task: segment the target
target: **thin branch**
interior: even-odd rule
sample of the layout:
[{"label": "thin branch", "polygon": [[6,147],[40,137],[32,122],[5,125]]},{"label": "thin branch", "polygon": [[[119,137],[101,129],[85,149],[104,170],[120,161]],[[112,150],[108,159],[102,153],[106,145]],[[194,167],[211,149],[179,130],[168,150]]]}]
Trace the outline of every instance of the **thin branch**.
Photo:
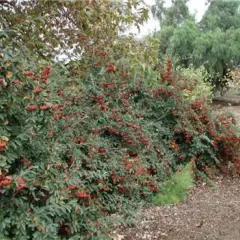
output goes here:
[{"label": "thin branch", "polygon": [[16,3],[15,1],[1,0],[0,1],[0,5],[4,5],[8,6],[6,5],[14,7]]}]

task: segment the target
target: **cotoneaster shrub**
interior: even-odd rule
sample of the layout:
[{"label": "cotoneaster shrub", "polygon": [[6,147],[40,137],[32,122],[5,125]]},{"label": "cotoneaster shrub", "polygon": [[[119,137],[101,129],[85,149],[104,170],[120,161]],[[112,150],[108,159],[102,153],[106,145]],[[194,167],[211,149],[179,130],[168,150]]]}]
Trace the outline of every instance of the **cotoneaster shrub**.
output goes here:
[{"label": "cotoneaster shrub", "polygon": [[[1,208],[6,210],[0,212],[1,223],[0,227],[3,238],[35,239],[71,239],[83,237],[88,239],[107,228],[105,224],[113,220],[108,220],[110,213],[117,213],[125,217],[129,216],[130,211],[140,199],[149,197],[159,190],[159,184],[169,173],[167,164],[163,161],[163,157],[168,155],[170,151],[164,149],[162,144],[157,145],[157,137],[150,139],[150,135],[142,126],[143,121],[140,110],[132,111],[127,98],[141,90],[141,84],[129,81],[129,76],[124,72],[119,72],[117,78],[114,73],[116,68],[109,65],[104,66],[104,72],[103,77],[95,68],[85,81],[83,90],[82,83],[70,78],[58,77],[62,74],[59,69],[51,71],[49,67],[43,69],[39,72],[23,71],[18,63],[12,62],[7,62],[3,59],[1,63],[1,98],[2,114],[1,137],[1,179],[0,183],[1,193]],[[166,159],[171,161],[171,156]],[[139,95],[144,96],[144,92]]]},{"label": "cotoneaster shrub", "polygon": [[97,54],[89,59],[88,68],[83,79],[79,79],[71,73],[56,66],[52,70],[49,66],[34,72],[23,70],[18,63],[1,60],[1,145],[0,202],[2,211],[0,213],[0,226],[1,238],[10,239],[101,239],[108,235],[110,227],[121,218],[125,221],[142,200],[151,200],[154,194],[161,191],[161,185],[179,166],[194,160],[198,170],[207,173],[214,170],[229,174],[229,164],[234,167],[234,173],[239,173],[239,139],[235,132],[234,118],[227,116],[215,116],[204,101],[198,100],[192,101],[184,95],[185,89],[192,91],[187,80],[174,74],[172,70],[171,61],[167,63],[166,68],[153,73],[159,75],[159,85],[153,89],[146,84],[145,75],[140,72],[132,74],[124,64],[117,64],[105,52],[98,50]]}]

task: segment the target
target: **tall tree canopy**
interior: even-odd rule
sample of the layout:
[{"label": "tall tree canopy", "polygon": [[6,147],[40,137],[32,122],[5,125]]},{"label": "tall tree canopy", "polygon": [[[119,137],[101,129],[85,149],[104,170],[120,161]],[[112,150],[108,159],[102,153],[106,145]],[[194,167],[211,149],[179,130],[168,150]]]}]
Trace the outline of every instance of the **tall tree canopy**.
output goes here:
[{"label": "tall tree canopy", "polygon": [[10,46],[23,52],[29,50],[33,55],[48,59],[54,57],[58,54],[68,54],[73,48],[76,55],[80,55],[84,52],[86,55],[88,51],[96,51],[96,49],[104,48],[107,51],[112,45],[117,36],[127,28],[134,24],[138,26],[148,18],[148,10],[141,5],[142,1],[131,0],[123,1],[100,0],[58,1],[46,0],[14,1],[0,0],[0,27],[1,33],[0,37],[2,46]]},{"label": "tall tree canopy", "polygon": [[172,5],[171,6],[167,8],[165,7],[166,1],[164,0],[156,0],[156,4],[152,6],[152,11],[153,15],[159,19],[161,27],[166,26],[173,26],[175,27],[182,24],[186,19],[191,17],[189,10],[187,6],[187,2],[190,0],[184,0],[172,1]]},{"label": "tall tree canopy", "polygon": [[223,32],[231,28],[237,29],[240,25],[240,17],[239,8],[240,4],[239,1],[218,1],[214,0],[216,1],[210,1],[210,3],[209,7],[205,13],[200,23],[201,28],[206,31],[215,30],[216,28],[220,28]]}]

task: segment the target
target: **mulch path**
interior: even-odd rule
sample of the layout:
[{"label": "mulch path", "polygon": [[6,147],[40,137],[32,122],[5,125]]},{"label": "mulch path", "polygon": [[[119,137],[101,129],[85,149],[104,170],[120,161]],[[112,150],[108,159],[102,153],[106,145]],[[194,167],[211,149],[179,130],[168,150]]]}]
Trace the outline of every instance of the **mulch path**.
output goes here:
[{"label": "mulch path", "polygon": [[214,184],[214,189],[211,187],[203,184],[194,188],[186,201],[176,205],[160,206],[154,206],[146,208],[139,212],[135,219],[134,226],[135,227],[118,230],[119,238],[115,239],[130,240],[206,240],[240,240],[240,181],[231,179],[218,179]]}]

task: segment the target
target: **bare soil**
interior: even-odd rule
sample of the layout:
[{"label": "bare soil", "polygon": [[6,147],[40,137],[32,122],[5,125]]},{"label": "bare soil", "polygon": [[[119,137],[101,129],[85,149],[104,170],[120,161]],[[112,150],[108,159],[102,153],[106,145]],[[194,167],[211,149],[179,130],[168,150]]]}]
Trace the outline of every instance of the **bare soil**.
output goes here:
[{"label": "bare soil", "polygon": [[119,231],[120,239],[129,240],[206,240],[240,240],[240,181],[231,179],[219,179],[214,184],[214,188],[205,185],[199,186],[192,190],[187,200],[177,205],[159,206],[155,206],[143,209],[136,217],[135,226],[131,228],[123,229]]},{"label": "bare soil", "polygon": [[[136,215],[135,219],[134,226],[130,228],[123,228],[119,230],[116,240],[207,240],[240,240],[240,179],[233,179],[219,178],[214,183],[214,187],[208,186],[204,184],[194,187],[189,196],[185,201],[176,205],[160,206],[153,206],[144,208]],[[235,114],[240,124],[240,106],[231,106],[228,104],[221,105],[215,104],[214,107],[219,111],[229,111]]]}]

